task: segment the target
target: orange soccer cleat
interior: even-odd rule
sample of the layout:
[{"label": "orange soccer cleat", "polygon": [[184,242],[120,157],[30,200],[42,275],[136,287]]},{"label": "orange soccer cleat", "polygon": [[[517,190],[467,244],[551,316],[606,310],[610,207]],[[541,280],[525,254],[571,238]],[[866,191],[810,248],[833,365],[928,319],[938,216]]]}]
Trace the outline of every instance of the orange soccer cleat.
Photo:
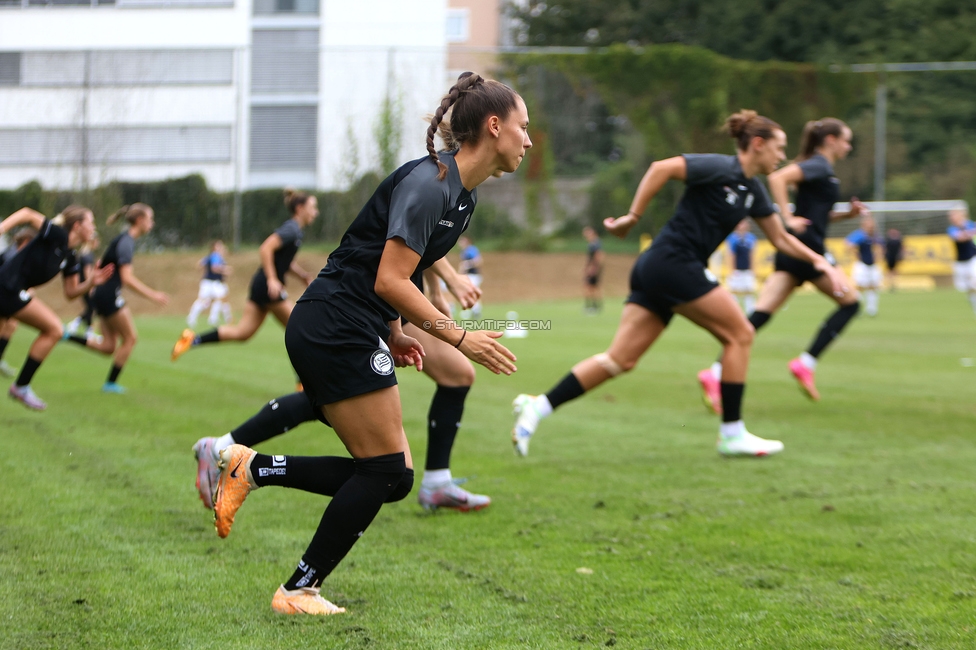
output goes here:
[{"label": "orange soccer cleat", "polygon": [[214,503],[214,513],[215,527],[219,537],[225,538],[229,535],[237,511],[243,503],[250,491],[257,487],[250,472],[249,466],[256,453],[246,446],[234,444],[219,452],[220,459],[218,463],[221,470],[217,485]]},{"label": "orange soccer cleat", "polygon": [[272,609],[277,613],[291,615],[297,614],[328,615],[345,613],[345,608],[339,607],[322,597],[319,589],[306,587],[291,591],[285,589],[283,585],[276,592],[272,601]]},{"label": "orange soccer cleat", "polygon": [[173,347],[171,355],[171,361],[175,361],[192,347],[195,337],[195,333],[189,329],[184,329],[180,337]]}]

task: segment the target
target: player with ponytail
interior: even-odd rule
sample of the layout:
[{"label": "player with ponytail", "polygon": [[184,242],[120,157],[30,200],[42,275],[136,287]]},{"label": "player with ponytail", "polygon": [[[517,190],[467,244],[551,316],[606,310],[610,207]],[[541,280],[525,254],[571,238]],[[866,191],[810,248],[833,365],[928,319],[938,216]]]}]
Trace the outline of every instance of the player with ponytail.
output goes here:
[{"label": "player with ponytail", "polygon": [[[347,230],[326,265],[295,306],[285,331],[286,348],[317,419],[332,427],[352,457],[317,457],[267,456],[236,443],[220,451],[221,469],[214,506],[218,536],[227,537],[239,507],[252,489],[272,485],[295,488],[332,497],[315,535],[293,575],[277,590],[272,601],[273,610],[281,613],[332,614],[344,611],[320,596],[320,586],[373,520],[383,503],[401,500],[413,489],[413,464],[403,424],[394,366],[414,365],[422,370],[425,350],[418,340],[403,333],[401,317],[496,373],[512,374],[514,355],[497,342],[501,332],[463,331],[426,298],[418,285],[421,274],[449,253],[467,226],[477,200],[476,187],[496,172],[515,172],[530,145],[526,105],[510,87],[465,72],[442,101],[427,131],[428,156],[406,163],[384,180]],[[437,153],[433,138],[450,113],[451,138],[459,145],[457,150]]]},{"label": "player with ponytail", "polygon": [[624,238],[643,213],[650,201],[671,180],[683,181],[687,187],[673,215],[634,266],[630,280],[630,292],[616,333],[609,349],[580,362],[545,395],[518,395],[513,403],[518,416],[512,434],[516,452],[524,456],[539,421],[561,405],[631,369],[663,332],[676,312],[711,333],[724,346],[723,359],[726,368],[720,389],[726,404],[717,444],[719,454],[761,456],[782,451],[783,443],[754,436],[746,430],[741,413],[747,367],[754,330],[731,295],[707,268],[708,259],[742,219],[751,215],[776,248],[804,260],[824,272],[838,294],[846,291],[843,278],[826,260],[786,232],[779,220],[774,218],[774,209],[757,175],[771,173],[785,157],[786,136],[778,124],[747,109],[728,117],[725,128],[736,143],[736,155],[688,154],[654,162],[642,179],[627,214],[603,221],[607,231]]},{"label": "player with ponytail", "polygon": [[[853,197],[849,211],[839,212],[832,209],[840,194],[838,181],[832,168],[836,161],[846,158],[851,150],[852,131],[844,122],[830,117],[806,123],[803,131],[799,155],[796,161],[770,174],[768,178],[769,187],[788,231],[813,252],[830,257],[825,248],[826,231],[830,222],[869,213],[865,205]],[[830,276],[804,258],[780,251],[775,255],[774,272],[767,277],[749,321],[757,331],[765,325],[799,286],[808,281],[837,304],[837,308],[823,323],[806,351],[788,363],[788,367],[803,391],[813,400],[820,400],[813,380],[818,357],[843,330],[859,310],[859,293],[853,289],[839,294],[835,292],[836,276]],[[717,413],[722,411],[722,401],[719,387],[724,371],[720,360],[710,368],[702,370],[698,375],[706,405]],[[788,195],[790,186],[797,187],[794,214]],[[851,286],[845,276],[844,285]]]},{"label": "player with ponytail", "polygon": [[126,390],[117,381],[137,342],[137,332],[132,314],[122,293],[123,287],[131,289],[162,307],[168,304],[168,296],[163,292],[152,289],[136,277],[133,266],[136,240],[150,232],[154,226],[154,210],[144,203],[135,203],[123,207],[108,218],[107,225],[112,225],[123,218],[128,226],[110,242],[102,258],[102,267],[113,265],[114,271],[109,279],[95,290],[91,297],[95,312],[99,316],[101,336],[92,337],[67,334],[66,339],[105,355],[113,355],[113,364],[101,391],[108,393],[123,394]]}]

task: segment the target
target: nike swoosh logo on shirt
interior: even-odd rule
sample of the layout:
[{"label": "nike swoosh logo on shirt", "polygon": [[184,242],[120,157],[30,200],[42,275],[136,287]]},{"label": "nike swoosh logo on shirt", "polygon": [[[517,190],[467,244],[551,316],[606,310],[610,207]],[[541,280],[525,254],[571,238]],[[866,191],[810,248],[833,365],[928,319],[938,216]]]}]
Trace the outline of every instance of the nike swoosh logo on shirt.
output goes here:
[{"label": "nike swoosh logo on shirt", "polygon": [[463,211],[467,206],[467,204],[461,203],[458,209],[459,211]]}]

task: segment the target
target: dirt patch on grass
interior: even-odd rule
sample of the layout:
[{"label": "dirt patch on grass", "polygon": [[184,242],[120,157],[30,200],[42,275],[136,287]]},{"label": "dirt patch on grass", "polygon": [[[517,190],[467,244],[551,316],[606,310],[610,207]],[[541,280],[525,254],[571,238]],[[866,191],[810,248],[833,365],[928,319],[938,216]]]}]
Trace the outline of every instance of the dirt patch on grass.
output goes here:
[{"label": "dirt patch on grass", "polygon": [[[586,255],[575,253],[492,252],[484,254],[484,300],[486,304],[502,302],[568,299],[578,297],[582,300],[582,271]],[[166,252],[157,254],[137,254],[134,265],[137,277],[153,288],[167,292],[171,298],[168,307],[159,307],[130,290],[126,290],[125,295],[133,312],[142,315],[186,315],[197,295],[201,273],[196,264],[203,256],[203,252]],[[229,255],[228,262],[234,269],[228,279],[230,302],[237,318],[246,300],[249,282],[259,263],[258,252],[254,250]],[[630,270],[636,255],[607,255],[602,283],[606,297],[618,298],[626,295]],[[67,321],[82,309],[80,299],[70,305],[63,297],[60,280],[56,280],[38,290],[38,295]],[[295,260],[307,271],[316,272],[326,264],[328,254],[303,250]],[[298,280],[290,277],[286,288],[294,299],[300,296],[304,288]],[[456,256],[451,256],[452,262],[456,264]]]}]

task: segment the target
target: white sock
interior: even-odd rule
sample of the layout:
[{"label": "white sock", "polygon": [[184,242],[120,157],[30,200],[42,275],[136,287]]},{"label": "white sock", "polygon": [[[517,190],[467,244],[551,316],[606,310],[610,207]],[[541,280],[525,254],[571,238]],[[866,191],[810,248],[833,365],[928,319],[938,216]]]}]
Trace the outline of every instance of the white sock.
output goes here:
[{"label": "white sock", "polygon": [[226,434],[217,438],[213,446],[213,449],[215,456],[219,456],[220,451],[234,444],[236,444],[231,433]]},{"label": "white sock", "polygon": [[722,438],[729,438],[736,437],[742,434],[745,430],[744,422],[741,419],[733,422],[723,422],[720,426],[720,434]]},{"label": "white sock", "polygon": [[711,371],[715,379],[720,382],[722,375],[722,366],[721,362],[715,361],[711,367]]},{"label": "white sock", "polygon": [[969,296],[969,300],[972,306],[974,313],[976,313],[976,292],[971,292],[967,295]]},{"label": "white sock", "polygon": [[744,310],[747,316],[751,315],[755,308],[756,299],[755,294],[747,294],[744,299]]},{"label": "white sock", "polygon": [[865,301],[866,313],[871,316],[877,315],[879,305],[878,292],[875,290],[867,290],[865,293]]},{"label": "white sock", "polygon": [[816,370],[817,363],[817,359],[809,354],[808,352],[804,352],[800,355],[799,359],[804,366],[808,369],[812,371]]},{"label": "white sock", "polygon": [[421,486],[425,488],[432,488],[444,485],[450,483],[452,479],[451,469],[440,469],[438,470],[425,470],[423,476]]},{"label": "white sock", "polygon": [[553,412],[553,408],[550,403],[546,395],[543,394],[536,397],[534,405],[540,418],[548,417]]}]

